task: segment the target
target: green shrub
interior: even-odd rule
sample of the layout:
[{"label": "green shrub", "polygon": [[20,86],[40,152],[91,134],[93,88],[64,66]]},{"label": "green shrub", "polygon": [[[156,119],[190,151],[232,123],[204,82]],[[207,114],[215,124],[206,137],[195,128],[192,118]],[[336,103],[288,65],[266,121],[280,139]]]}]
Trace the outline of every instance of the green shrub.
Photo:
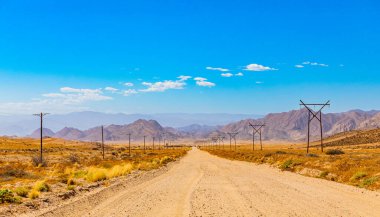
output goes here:
[{"label": "green shrub", "polygon": [[328,171],[324,171],[320,173],[322,174],[319,175],[320,178],[324,178],[330,173]]},{"label": "green shrub", "polygon": [[354,174],[350,179],[351,182],[358,180],[367,176],[367,173],[363,172],[358,172]]},{"label": "green shrub", "polygon": [[23,197],[27,197],[29,192],[29,189],[28,189],[24,187],[17,187],[14,191],[17,195]]},{"label": "green shrub", "polygon": [[7,189],[1,189],[0,192],[0,204],[7,203],[16,203],[20,202],[20,198],[14,196],[13,192],[11,190]]},{"label": "green shrub", "polygon": [[39,192],[46,192],[50,191],[50,186],[46,183],[44,182],[46,181],[38,181],[38,183],[37,181],[33,187],[33,190],[35,190]]},{"label": "green shrub", "polygon": [[327,150],[326,153],[328,155],[338,155],[345,154],[342,150],[336,149],[329,149],[331,150]]},{"label": "green shrub", "polygon": [[174,160],[172,159],[174,158],[172,158],[168,156],[164,156],[162,159],[161,157],[160,164],[166,164]]},{"label": "green shrub", "polygon": [[369,186],[373,184],[379,180],[379,177],[377,176],[373,176],[375,177],[372,177],[365,179],[361,182],[359,186],[361,187],[365,187]]},{"label": "green shrub", "polygon": [[75,185],[68,185],[67,188],[67,190],[74,190],[75,189]]},{"label": "green shrub", "polygon": [[280,169],[285,170],[291,168],[292,164],[293,164],[293,160],[289,159],[291,160],[287,160],[284,162],[283,163],[280,167]]},{"label": "green shrub", "polygon": [[39,197],[40,193],[40,192],[34,189],[32,189],[28,194],[28,198],[33,199],[35,199]]}]

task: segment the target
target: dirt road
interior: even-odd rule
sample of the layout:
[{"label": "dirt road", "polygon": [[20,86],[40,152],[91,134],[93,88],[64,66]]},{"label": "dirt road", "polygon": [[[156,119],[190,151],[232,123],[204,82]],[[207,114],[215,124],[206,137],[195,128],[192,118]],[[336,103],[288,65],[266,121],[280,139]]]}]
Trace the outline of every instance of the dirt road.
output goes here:
[{"label": "dirt road", "polygon": [[320,179],[306,177],[292,173],[279,171],[266,165],[257,165],[245,162],[232,161],[216,157],[194,148],[178,163],[172,167],[168,171],[153,178],[118,191],[107,197],[91,198],[97,200],[95,204],[89,200],[82,199],[75,202],[76,207],[83,206],[79,208],[63,206],[52,210],[43,216],[163,216],[167,217],[178,216],[380,216],[380,193],[361,189]]}]

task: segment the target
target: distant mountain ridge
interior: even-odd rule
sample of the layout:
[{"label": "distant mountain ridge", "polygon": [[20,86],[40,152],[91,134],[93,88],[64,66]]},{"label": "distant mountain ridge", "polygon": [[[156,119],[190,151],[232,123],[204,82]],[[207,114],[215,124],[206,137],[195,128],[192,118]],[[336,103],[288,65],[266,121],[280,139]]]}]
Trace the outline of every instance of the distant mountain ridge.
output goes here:
[{"label": "distant mountain ridge", "polygon": [[[287,112],[269,114],[262,118],[254,119],[244,119],[224,125],[216,126],[193,124],[183,127],[174,128],[172,127],[163,127],[157,120],[149,120],[139,119],[130,124],[120,125],[109,125],[104,127],[105,139],[109,141],[124,141],[128,139],[127,134],[131,133],[133,138],[140,141],[144,135],[150,138],[154,137],[159,138],[165,134],[165,138],[176,139],[206,139],[216,135],[223,135],[228,137],[227,132],[239,132],[237,139],[247,140],[252,138],[252,129],[248,123],[265,123],[263,130],[263,139],[268,140],[276,140],[299,141],[304,139],[307,131],[307,123],[308,113],[305,108],[300,110],[294,110]],[[332,135],[337,133],[359,129],[371,129],[380,127],[380,111],[369,111],[353,110],[348,112],[323,114],[322,118],[323,122],[323,130],[324,136]],[[73,140],[100,141],[100,125],[83,131],[75,128],[66,127],[56,133],[49,131],[45,134],[56,137]],[[318,138],[319,134],[319,123],[314,120],[311,125],[311,133],[313,139]],[[39,137],[38,130],[31,135],[33,137]]]},{"label": "distant mountain ridge", "polygon": [[[295,141],[304,139],[307,133],[307,125],[308,113],[306,109],[299,110],[293,110],[288,112],[278,113],[271,113],[262,118],[256,120],[248,119],[226,125],[219,131],[224,132],[239,131],[239,138],[244,139],[248,139],[252,138],[252,130],[248,123],[265,123],[266,126],[263,129],[263,138],[267,140],[288,140]],[[369,111],[367,112],[359,110],[353,110],[348,112],[336,113],[331,113],[323,114],[322,118],[323,126],[323,132],[326,137],[340,132],[349,131],[357,129],[368,129],[375,128],[380,126],[380,115],[379,111]],[[313,138],[318,138],[320,133],[319,126],[319,122],[314,119],[311,123],[310,131]]]},{"label": "distant mountain ridge", "polygon": [[[96,126],[105,125],[122,125],[129,124],[140,119],[151,120],[156,120],[163,126],[176,128],[196,124],[213,126],[218,125],[223,125],[246,118],[257,118],[262,117],[261,115],[247,114],[230,114],[218,113],[214,114],[200,113],[193,114],[183,113],[142,114],[125,114],[121,113],[113,114],[97,112],[86,111],[84,112],[76,112],[65,114],[53,114],[45,116],[44,123],[44,127],[48,128],[54,131],[58,131],[66,127],[76,128],[82,131]],[[6,116],[0,116],[0,135],[17,136],[25,136],[30,134],[34,130],[40,127],[39,122],[34,116],[30,115]]]}]

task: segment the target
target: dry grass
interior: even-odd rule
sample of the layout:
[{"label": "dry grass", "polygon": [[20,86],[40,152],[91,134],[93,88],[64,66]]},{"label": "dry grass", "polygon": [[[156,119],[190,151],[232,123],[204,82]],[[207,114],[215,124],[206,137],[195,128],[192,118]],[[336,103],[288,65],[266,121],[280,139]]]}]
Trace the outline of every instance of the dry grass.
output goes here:
[{"label": "dry grass", "polygon": [[[106,145],[105,161],[103,160],[99,144],[95,143],[74,141],[68,141],[60,139],[50,138],[44,139],[44,163],[37,162],[39,154],[39,140],[26,138],[18,139],[4,137],[0,137],[0,185],[2,190],[9,195],[6,190],[10,190],[14,196],[20,197],[33,199],[40,197],[44,192],[51,191],[57,193],[66,191],[87,183],[110,179],[128,174],[135,170],[148,170],[157,168],[184,155],[187,152],[188,148],[172,149],[148,150],[145,153],[141,150],[136,150],[135,146],[130,156],[125,144]],[[60,187],[59,183],[64,183],[66,187]]]},{"label": "dry grass", "polygon": [[294,149],[290,149],[285,146],[281,147],[275,146],[266,146],[263,151],[257,150],[253,152],[251,146],[239,146],[237,151],[227,149],[223,150],[219,149],[207,149],[208,152],[215,155],[233,160],[239,160],[257,163],[264,163],[272,165],[282,170],[292,171],[304,175],[331,180],[373,190],[380,189],[380,148],[371,148],[374,146],[361,146],[353,147],[350,143],[350,146],[338,146],[343,152],[339,151],[339,155],[331,155],[331,153],[338,153],[335,148],[327,148],[324,153],[318,150],[312,149],[313,153],[307,154],[305,150],[300,148]]}]

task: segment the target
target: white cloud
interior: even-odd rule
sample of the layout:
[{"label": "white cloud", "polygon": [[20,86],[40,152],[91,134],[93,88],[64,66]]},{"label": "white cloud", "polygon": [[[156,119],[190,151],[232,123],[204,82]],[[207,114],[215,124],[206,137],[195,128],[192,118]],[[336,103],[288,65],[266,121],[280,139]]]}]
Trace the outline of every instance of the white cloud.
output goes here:
[{"label": "white cloud", "polygon": [[103,95],[103,92],[99,89],[82,89],[67,87],[63,87],[59,89],[61,93],[51,93],[43,94],[42,96],[47,98],[54,99],[61,99],[63,104],[79,104],[88,101],[98,101],[109,100],[113,98],[108,96]]},{"label": "white cloud", "polygon": [[221,76],[224,77],[231,77],[234,75],[231,73],[222,73]]},{"label": "white cloud", "polygon": [[318,66],[324,67],[328,67],[328,65],[326,64],[315,62],[306,61],[301,64],[305,65]]},{"label": "white cloud", "polygon": [[245,75],[241,72],[237,73],[236,72],[235,76],[243,76]]},{"label": "white cloud", "polygon": [[110,100],[114,98],[104,95],[101,89],[81,89],[69,87],[62,87],[58,93],[50,93],[42,94],[42,97],[33,99],[27,102],[16,102],[0,103],[0,112],[10,110],[14,113],[18,113],[22,114],[39,112],[43,111],[60,113],[59,112],[75,111],[79,111],[84,110],[89,108],[82,105],[88,102]]},{"label": "white cloud", "polygon": [[111,87],[107,87],[103,89],[107,90],[105,91],[111,91],[109,92],[115,93],[119,90],[118,89]]},{"label": "white cloud", "polygon": [[181,80],[179,81],[185,81],[193,77],[189,76],[182,75],[177,77],[177,78]]},{"label": "white cloud", "polygon": [[131,87],[135,85],[131,82],[127,82],[122,85],[129,87]]},{"label": "white cloud", "polygon": [[259,81],[254,82],[257,84],[263,84],[263,82]]},{"label": "white cloud", "polygon": [[142,82],[142,85],[146,86],[148,88],[139,90],[141,92],[163,92],[169,89],[183,89],[186,84],[182,79],[174,81],[170,80],[161,81],[153,83],[147,82]]},{"label": "white cloud", "polygon": [[304,68],[304,66],[302,65],[295,65],[296,68]]},{"label": "white cloud", "polygon": [[209,66],[205,68],[208,70],[212,70],[225,72],[229,71],[229,69],[217,67],[209,67]]},{"label": "white cloud", "polygon": [[248,64],[244,70],[251,71],[263,71],[274,70],[278,70],[267,66],[265,66],[258,64],[249,64],[249,66]]},{"label": "white cloud", "polygon": [[208,79],[201,77],[197,77],[193,79],[195,80],[197,85],[199,86],[208,87],[214,87],[215,85],[216,84],[208,81],[206,80]]},{"label": "white cloud", "polygon": [[124,96],[128,96],[133,95],[139,93],[134,89],[127,89],[129,90],[124,90],[123,93]]}]

